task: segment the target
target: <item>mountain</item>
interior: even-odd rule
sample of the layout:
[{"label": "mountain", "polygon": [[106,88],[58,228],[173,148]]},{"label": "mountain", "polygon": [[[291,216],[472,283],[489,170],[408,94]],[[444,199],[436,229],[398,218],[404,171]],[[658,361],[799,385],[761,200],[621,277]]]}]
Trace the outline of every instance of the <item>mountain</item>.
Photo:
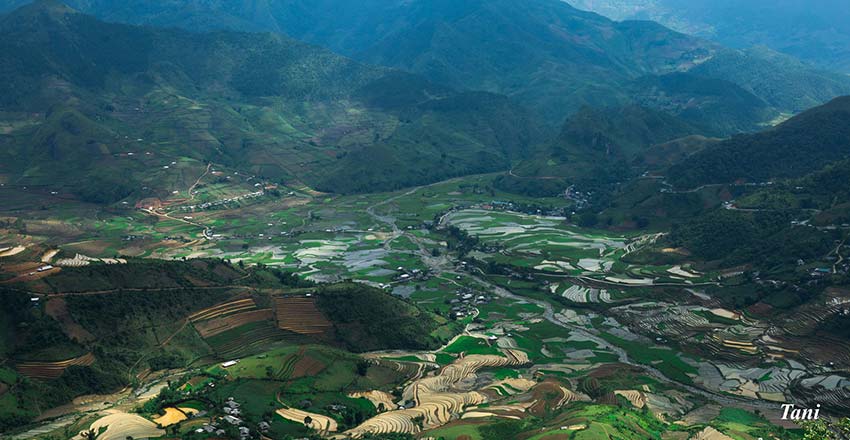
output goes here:
[{"label": "mountain", "polygon": [[[788,95],[784,100],[794,102],[810,102],[809,97],[819,98],[818,104],[840,94],[850,94],[850,78],[807,68],[802,71],[803,80],[785,92],[780,85],[762,97],[762,79],[787,69],[786,60],[754,58],[755,65],[740,69],[740,62],[748,63],[754,54],[732,50],[701,39],[684,35],[649,21],[614,22],[599,15],[581,11],[558,0],[472,0],[461,2],[442,0],[414,0],[410,1],[372,0],[357,3],[341,0],[267,0],[247,2],[206,1],[203,5],[187,0],[160,2],[88,0],[68,0],[71,5],[110,21],[183,27],[194,30],[224,29],[283,32],[300,40],[320,45],[363,62],[403,69],[458,88],[480,90],[508,95],[536,112],[550,126],[559,126],[566,116],[585,106],[618,106],[636,103],[625,87],[640,77],[692,70],[715,58],[717,67],[701,70],[698,76],[731,82],[773,105],[776,112],[795,113],[803,108],[789,105],[772,94]],[[808,81],[826,76],[835,84],[821,91],[822,81]],[[746,119],[763,116],[761,112]]]},{"label": "mountain", "polygon": [[645,163],[643,156],[650,151],[652,146],[699,133],[700,129],[680,118],[667,113],[638,106],[598,108],[584,108],[569,118],[556,138],[538,147],[529,158],[518,163],[509,174],[499,178],[496,183],[499,188],[508,191],[541,196],[562,193],[565,187],[575,184],[585,187],[596,187],[626,180],[636,175],[641,168],[635,166]]},{"label": "mountain", "polygon": [[708,76],[698,76],[689,72],[647,76],[639,78],[631,83],[627,89],[635,102],[644,107],[657,109],[672,114],[698,127],[700,134],[715,136],[727,136],[742,132],[754,131],[763,127],[765,122],[780,116],[772,105],[766,102],[751,91],[745,89],[730,81],[712,78]]},{"label": "mountain", "polygon": [[850,67],[850,5],[844,0],[820,0],[815,2],[803,0],[749,0],[745,2],[733,0],[567,0],[570,4],[580,9],[593,11],[616,20],[645,19],[656,21],[678,31],[714,40],[729,47],[740,48],[762,45],[828,69],[848,73]]},{"label": "mountain", "polygon": [[[691,243],[690,248],[705,250],[703,258],[714,259],[719,255],[731,255],[737,240],[729,240],[722,246],[712,242],[711,233],[722,230],[724,222],[729,221],[746,230],[748,247],[732,265],[745,261],[744,254],[753,255],[759,242],[754,233],[765,228],[757,222],[773,222],[782,235],[774,242],[778,247],[786,235],[799,235],[802,248],[809,234],[801,234],[804,229],[790,227],[807,219],[813,225],[834,227],[850,222],[850,205],[846,202],[850,192],[845,181],[850,169],[850,97],[843,97],[792,118],[776,127],[755,134],[741,135],[722,140],[690,136],[656,144],[643,150],[630,165],[633,172],[647,169],[649,175],[629,180],[627,174],[619,174],[621,185],[599,192],[588,208],[598,214],[599,223],[634,229],[636,219],[654,229],[667,229],[678,224],[689,226],[679,231],[677,241],[690,241],[699,237],[700,244]],[[789,249],[776,251],[777,258],[785,258],[783,265],[791,261],[784,256],[805,254],[789,242]],[[594,188],[587,183],[579,181],[580,190]]]},{"label": "mountain", "polygon": [[[525,111],[503,96],[482,92],[460,93],[412,74],[365,65],[278,34],[221,32],[203,33],[105,23],[50,0],[42,0],[0,18],[0,103],[3,130],[0,134],[0,172],[19,185],[63,185],[79,195],[97,191],[93,201],[117,201],[146,187],[160,195],[165,194],[169,163],[188,159],[241,169],[277,182],[299,181],[325,191],[342,192],[388,190],[465,174],[503,170],[533,142],[538,132]],[[395,168],[374,167],[373,154],[379,154]]]},{"label": "mountain", "polygon": [[746,50],[722,52],[689,72],[703,77],[720,78],[741,85],[746,90],[759,97],[774,108],[797,113],[827,102],[836,97],[847,94],[847,76],[813,69],[809,66],[791,57],[763,47],[756,47]]},{"label": "mountain", "polygon": [[735,201],[735,206],[743,209],[756,210],[780,210],[784,209],[799,210],[815,214],[810,217],[811,223],[820,226],[841,225],[850,224],[850,158],[831,163],[823,168],[798,178],[781,181],[740,198]]},{"label": "mountain", "polygon": [[821,106],[805,112],[768,131],[754,134],[736,136],[698,152],[670,169],[668,176],[669,182],[677,187],[691,188],[706,184],[731,183],[736,181],[765,182],[773,179],[799,177],[819,169],[832,162],[844,159],[850,155],[850,97],[841,97]]}]

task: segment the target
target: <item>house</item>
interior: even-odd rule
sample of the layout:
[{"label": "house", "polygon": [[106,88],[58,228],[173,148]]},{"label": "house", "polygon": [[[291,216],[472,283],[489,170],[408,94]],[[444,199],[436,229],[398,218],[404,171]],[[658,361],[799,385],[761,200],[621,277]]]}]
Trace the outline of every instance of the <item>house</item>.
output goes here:
[{"label": "house", "polygon": [[37,270],[37,272],[43,272],[51,270],[54,268],[52,265],[44,265],[46,266],[39,267]]},{"label": "house", "polygon": [[822,276],[827,275],[832,273],[832,270],[828,268],[817,268],[812,272],[812,276]]},{"label": "house", "polygon": [[240,425],[242,424],[242,420],[238,418],[231,415],[227,415],[223,417],[223,420],[232,425]]},{"label": "house", "polygon": [[238,360],[230,360],[232,361],[227,361],[221,364],[221,367],[224,368],[228,368],[233,366],[237,364],[238,362]]}]

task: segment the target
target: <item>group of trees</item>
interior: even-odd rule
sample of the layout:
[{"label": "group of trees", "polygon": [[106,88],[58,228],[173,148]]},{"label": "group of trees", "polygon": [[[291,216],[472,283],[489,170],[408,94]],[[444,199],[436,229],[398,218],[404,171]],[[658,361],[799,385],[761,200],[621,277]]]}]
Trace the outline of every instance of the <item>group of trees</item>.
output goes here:
[{"label": "group of trees", "polygon": [[724,267],[747,263],[751,263],[758,268],[764,270],[796,264],[798,259],[809,260],[819,258],[830,252],[834,238],[832,234],[813,228],[791,226],[791,222],[794,218],[793,212],[773,211],[757,212],[753,213],[719,209],[674,227],[670,236],[674,245],[686,248],[696,256],[706,260],[719,260]]},{"label": "group of trees", "polygon": [[803,423],[804,432],[803,440],[850,440],[850,418],[844,418],[836,421],[817,420]]},{"label": "group of trees", "polygon": [[417,307],[378,289],[356,283],[347,283],[342,285],[320,287],[317,293],[317,305],[324,315],[333,322],[337,340],[348,349],[357,352],[391,348],[418,349],[429,349],[438,346],[440,342],[430,334],[436,329],[437,324],[433,316]]}]

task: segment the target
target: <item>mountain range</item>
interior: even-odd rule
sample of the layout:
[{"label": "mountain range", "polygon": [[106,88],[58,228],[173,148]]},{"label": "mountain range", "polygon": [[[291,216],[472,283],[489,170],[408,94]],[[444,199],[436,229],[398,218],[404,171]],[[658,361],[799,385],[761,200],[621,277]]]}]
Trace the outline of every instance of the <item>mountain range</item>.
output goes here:
[{"label": "mountain range", "polygon": [[[54,1],[40,1],[0,18],[0,92],[5,131],[0,136],[2,172],[18,185],[54,185],[85,195],[94,187],[109,193],[89,197],[96,201],[116,201],[128,195],[163,195],[161,173],[166,173],[170,162],[186,158],[236,167],[277,182],[300,181],[323,190],[337,192],[386,190],[460,175],[506,169],[514,156],[519,156],[536,137],[535,123],[506,97],[483,92],[458,92],[411,74],[363,64],[277,34],[222,32],[203,34],[183,30],[147,28],[101,22]],[[151,194],[138,194],[144,186]]]},{"label": "mountain range", "polygon": [[567,0],[575,7],[596,12],[616,20],[629,20],[640,19],[656,21],[675,30],[713,40],[730,47],[741,48],[764,46],[825,68],[846,73],[850,71],[850,4],[842,0],[750,0],[746,1],[726,0]]},{"label": "mountain range", "polygon": [[[371,0],[355,3],[342,0],[263,0],[238,2],[206,1],[201,5],[189,0],[162,2],[87,0],[68,0],[69,5],[108,21],[184,28],[197,31],[228,29],[282,33],[373,65],[387,66],[423,75],[430,80],[456,88],[479,90],[507,95],[532,110],[551,126],[558,126],[570,114],[586,105],[611,106],[634,104],[634,96],[627,90],[640,86],[640,77],[688,71],[699,77],[730,82],[751,93],[776,113],[795,113],[843,94],[850,94],[850,77],[826,72],[762,51],[727,49],[715,43],[679,33],[649,21],[615,22],[597,14],[581,11],[558,0],[528,0],[410,1]],[[663,90],[656,90],[649,100],[667,108],[672,104]],[[20,4],[21,0],[3,0],[0,9],[9,9]],[[759,110],[759,122],[766,122],[764,112]]]}]

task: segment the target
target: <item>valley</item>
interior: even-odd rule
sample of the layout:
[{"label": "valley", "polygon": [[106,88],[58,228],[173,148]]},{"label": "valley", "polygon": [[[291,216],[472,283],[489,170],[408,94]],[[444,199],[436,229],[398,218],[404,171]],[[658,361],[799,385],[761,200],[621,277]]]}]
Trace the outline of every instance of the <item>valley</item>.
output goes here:
[{"label": "valley", "polygon": [[[388,194],[340,196],[319,193],[309,188],[279,186],[247,200],[224,195],[249,193],[256,188],[246,176],[247,183],[207,185],[230,171],[213,164],[197,167],[188,190],[194,198],[178,194],[153,206],[101,209],[59,221],[69,207],[54,203],[40,212],[17,212],[24,221],[8,219],[6,224],[22,235],[8,247],[25,249],[4,259],[4,269],[43,256],[57,268],[24,283],[28,292],[52,302],[77,298],[110,302],[112,295],[147,295],[151,288],[132,288],[52,291],[54,277],[86,268],[116,269],[144,258],[183,261],[222,260],[239,270],[253,266],[282,269],[307,282],[338,283],[351,279],[395,295],[465,329],[458,338],[447,328],[434,334],[449,343],[436,351],[390,350],[364,354],[366,362],[402,375],[374,389],[354,381],[330,398],[344,403],[347,395],[381,395],[396,389],[402,394],[383,399],[383,412],[354,425],[324,408],[289,407],[286,391],[274,399],[284,419],[334,420],[313,426],[327,435],[402,432],[418,435],[450,429],[481,433],[483,420],[514,420],[532,413],[542,417],[540,428],[555,437],[567,421],[576,433],[590,432],[612,422],[576,413],[576,404],[592,413],[602,399],[625,399],[628,417],[647,407],[656,432],[716,423],[732,408],[766,417],[755,429],[769,430],[779,421],[778,404],[790,398],[804,402],[816,393],[835,393],[834,404],[842,406],[845,383],[837,362],[826,368],[822,359],[841,359],[833,348],[800,347],[801,339],[776,333],[777,320],[765,321],[725,303],[710,292],[728,284],[725,272],[688,263],[641,263],[633,257],[660,246],[666,233],[615,233],[570,225],[563,215],[573,202],[562,198],[525,198],[500,192],[491,186],[493,175],[464,177]],[[189,337],[202,339],[213,351],[170,373],[179,377],[206,372],[205,361],[239,359],[237,366],[220,371],[218,386],[251,387],[255,380],[284,385],[299,377],[277,372],[269,380],[262,365],[301,365],[298,356],[287,358],[310,340],[326,340],[328,326],[338,318],[315,312],[309,295],[303,305],[287,300],[287,289],[255,289],[265,300],[231,297],[241,282],[232,282],[193,287],[230,301],[182,317],[158,338],[163,349]],[[508,362],[469,369],[458,362],[471,362],[478,355]],[[348,340],[337,335],[337,344],[363,350],[368,339]],[[106,408],[82,408],[84,421],[105,413]],[[446,382],[439,379],[453,368],[463,368],[464,374]],[[131,366],[130,375],[144,374],[144,357]],[[47,196],[8,189],[23,200]],[[196,203],[212,199],[228,201],[209,209]],[[5,286],[18,286],[22,279],[6,277]],[[137,397],[127,396],[130,406],[145,404]],[[416,397],[424,385],[434,397]],[[185,430],[198,424],[184,421],[175,425]],[[44,228],[49,225],[50,247],[46,249]],[[61,430],[81,420],[70,416]],[[78,230],[62,238],[55,230]],[[85,204],[68,203],[76,210],[86,210]],[[83,234],[97,239],[78,242]],[[606,385],[591,389],[589,381]]]},{"label": "valley", "polygon": [[[308,0],[121,2],[97,0],[0,0],[0,437],[20,440],[235,439],[244,440],[845,440],[850,437],[850,96],[850,76],[826,70],[842,57],[811,56],[814,64],[774,51],[787,32],[768,26],[763,45],[728,46],[648,21],[615,21],[558,0]],[[578,2],[616,17],[639,17],[673,0]]]}]

